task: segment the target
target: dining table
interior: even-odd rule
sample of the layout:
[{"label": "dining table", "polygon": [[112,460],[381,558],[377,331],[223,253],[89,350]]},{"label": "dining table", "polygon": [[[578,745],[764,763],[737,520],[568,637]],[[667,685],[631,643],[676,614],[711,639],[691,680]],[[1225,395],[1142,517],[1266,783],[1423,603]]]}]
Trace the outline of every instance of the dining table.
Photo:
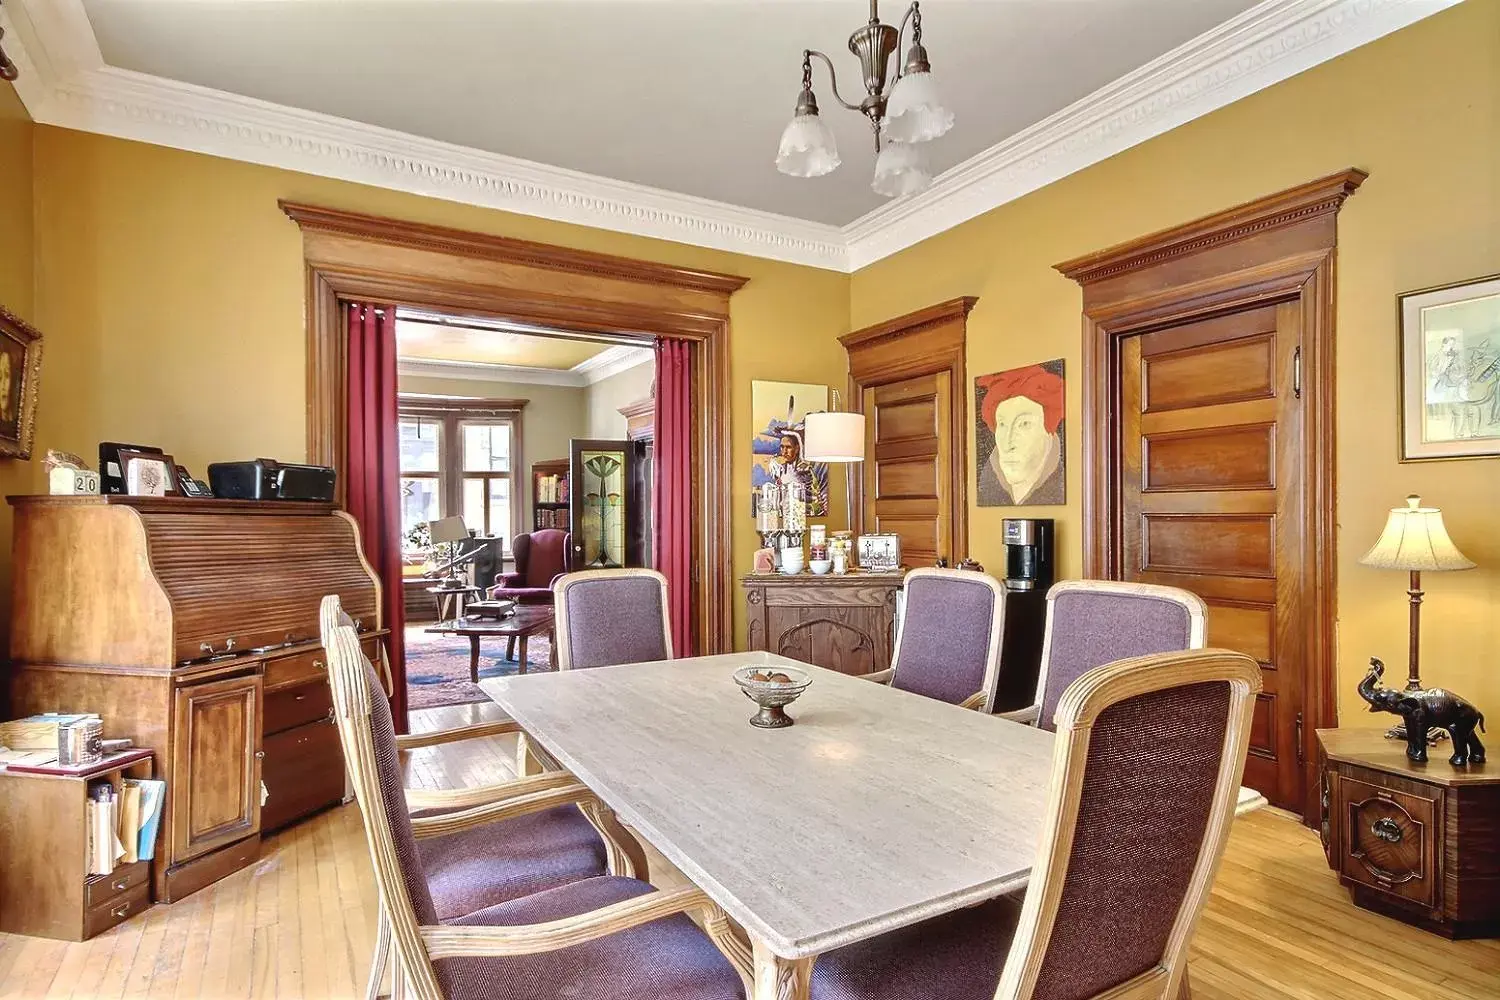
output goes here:
[{"label": "dining table", "polygon": [[[746,652],[481,680],[480,687],[541,746],[740,925],[750,940],[751,1000],[801,1000],[806,996],[817,955],[1024,888],[1043,833],[1052,767],[1054,734],[766,652]],[[733,681],[733,671],[747,665],[796,667],[812,676],[807,690],[785,710],[795,723],[784,729],[757,729],[748,722],[756,707]]]}]

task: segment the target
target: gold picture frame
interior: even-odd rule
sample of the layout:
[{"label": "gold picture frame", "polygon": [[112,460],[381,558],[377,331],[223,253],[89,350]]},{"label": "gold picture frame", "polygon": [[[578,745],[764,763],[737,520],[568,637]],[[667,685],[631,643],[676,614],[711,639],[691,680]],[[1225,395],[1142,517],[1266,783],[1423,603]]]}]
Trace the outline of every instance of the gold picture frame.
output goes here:
[{"label": "gold picture frame", "polygon": [[30,459],[35,433],[35,414],[37,402],[42,349],[42,334],[0,305],[0,458]]},{"label": "gold picture frame", "polygon": [[1403,293],[1397,296],[1399,368],[1399,462],[1411,462],[1500,457],[1500,273]]}]

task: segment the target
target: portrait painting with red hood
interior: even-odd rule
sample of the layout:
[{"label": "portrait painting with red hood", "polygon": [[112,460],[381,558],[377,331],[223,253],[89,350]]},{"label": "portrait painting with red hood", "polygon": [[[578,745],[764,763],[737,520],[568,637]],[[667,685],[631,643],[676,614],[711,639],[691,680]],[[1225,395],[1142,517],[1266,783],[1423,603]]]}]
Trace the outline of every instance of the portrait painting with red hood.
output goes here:
[{"label": "portrait painting with red hood", "polygon": [[1065,502],[1064,360],[1060,359],[975,378],[977,486],[978,506],[1060,505]]}]

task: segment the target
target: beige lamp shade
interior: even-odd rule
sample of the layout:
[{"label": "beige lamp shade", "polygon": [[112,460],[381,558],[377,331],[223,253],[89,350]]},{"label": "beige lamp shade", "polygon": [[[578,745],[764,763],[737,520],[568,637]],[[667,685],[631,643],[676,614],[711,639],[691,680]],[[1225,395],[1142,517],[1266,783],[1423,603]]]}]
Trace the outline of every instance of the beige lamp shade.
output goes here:
[{"label": "beige lamp shade", "polygon": [[435,544],[454,543],[465,540],[470,536],[464,519],[460,516],[455,515],[428,522],[432,542]]},{"label": "beige lamp shade", "polygon": [[863,414],[850,412],[816,412],[806,414],[804,428],[804,456],[808,461],[831,463],[849,463],[864,461],[865,431],[865,418]]},{"label": "beige lamp shade", "polygon": [[1440,509],[1420,506],[1420,496],[1409,495],[1406,506],[1391,509],[1384,531],[1374,545],[1360,560],[1363,564],[1378,568],[1425,572],[1470,569],[1476,565],[1458,550],[1447,534]]}]

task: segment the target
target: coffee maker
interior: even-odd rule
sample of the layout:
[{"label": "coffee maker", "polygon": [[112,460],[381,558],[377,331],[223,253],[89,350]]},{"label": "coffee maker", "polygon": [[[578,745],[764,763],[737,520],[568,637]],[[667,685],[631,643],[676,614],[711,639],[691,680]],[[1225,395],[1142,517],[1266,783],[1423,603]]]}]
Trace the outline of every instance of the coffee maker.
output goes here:
[{"label": "coffee maker", "polygon": [[1053,544],[1053,521],[1049,519],[1008,519],[1002,519],[1002,539],[1005,545],[1004,585],[1006,589],[1004,628],[1001,645],[1001,665],[995,711],[1008,711],[1028,706],[1034,701],[1045,634],[1047,592],[1054,581]]},{"label": "coffee maker", "polygon": [[1047,591],[1054,581],[1053,530],[1054,523],[1052,519],[1007,518],[1002,520],[1002,539],[1006,547],[1005,571],[1004,582],[1007,589],[1014,591]]}]

